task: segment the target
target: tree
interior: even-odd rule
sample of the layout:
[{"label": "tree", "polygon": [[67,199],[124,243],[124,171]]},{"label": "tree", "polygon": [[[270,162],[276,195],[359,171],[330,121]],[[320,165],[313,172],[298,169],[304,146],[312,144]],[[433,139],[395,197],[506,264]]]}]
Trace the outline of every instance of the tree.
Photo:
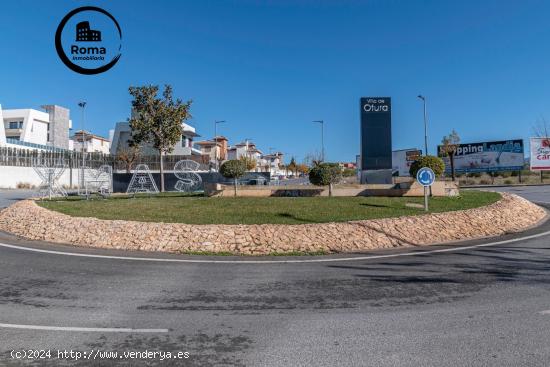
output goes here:
[{"label": "tree", "polygon": [[329,186],[329,197],[333,196],[332,195],[332,191],[333,185],[337,183],[341,180],[342,176],[342,171],[337,163],[321,163],[316,165],[309,170],[309,180],[313,185],[324,186]]},{"label": "tree", "polygon": [[546,119],[542,116],[541,116],[536,125],[532,127],[533,132],[535,137],[545,137],[543,138],[549,137],[550,129],[549,124]]},{"label": "tree", "polygon": [[455,177],[454,158],[460,143],[460,138],[457,132],[453,129],[449,135],[443,137],[442,141],[442,145],[440,147],[440,152],[439,152],[441,156],[448,156],[450,164],[452,181],[455,181]]},{"label": "tree", "polygon": [[418,159],[411,164],[409,172],[412,177],[416,177],[417,172],[421,168],[426,167],[431,168],[436,176],[441,176],[445,169],[445,165],[442,159],[435,156],[427,156],[423,156]]},{"label": "tree", "polygon": [[294,173],[294,175],[296,175],[297,167],[297,165],[294,157],[291,157],[291,161],[290,162],[287,166],[287,169]]},{"label": "tree", "polygon": [[241,160],[228,160],[222,164],[220,168],[220,172],[224,177],[229,178],[234,178],[234,196],[237,197],[237,179],[243,176],[246,172],[246,167],[245,163]]},{"label": "tree", "polygon": [[117,152],[116,159],[122,162],[125,164],[126,172],[130,174],[134,163],[139,159],[140,154],[140,150],[139,146],[131,145],[130,147],[121,149]]},{"label": "tree", "polygon": [[191,100],[184,102],[179,99],[174,100],[172,96],[172,87],[166,84],[161,98],[158,97],[159,87],[154,85],[149,86],[133,87],[129,87],[129,92],[133,98],[132,102],[133,114],[129,121],[130,126],[132,133],[132,139],[135,144],[148,143],[159,152],[160,162],[161,192],[164,192],[164,179],[163,156],[173,151],[175,145],[181,140],[183,131],[182,122],[188,120],[191,116],[190,112]]},{"label": "tree", "polygon": [[239,158],[239,160],[240,160],[245,164],[247,172],[248,171],[252,171],[256,168],[257,164],[256,160],[250,157],[244,155]]},{"label": "tree", "polygon": [[321,163],[322,163],[322,155],[316,152],[317,153],[308,153],[304,158],[304,163],[308,165],[310,167],[312,167]]},{"label": "tree", "polygon": [[356,170],[351,168],[346,168],[342,171],[342,175],[345,177],[352,177],[356,175]]},{"label": "tree", "polygon": [[297,165],[297,171],[301,173],[302,174],[307,174],[309,172],[309,168],[306,164],[302,163]]}]

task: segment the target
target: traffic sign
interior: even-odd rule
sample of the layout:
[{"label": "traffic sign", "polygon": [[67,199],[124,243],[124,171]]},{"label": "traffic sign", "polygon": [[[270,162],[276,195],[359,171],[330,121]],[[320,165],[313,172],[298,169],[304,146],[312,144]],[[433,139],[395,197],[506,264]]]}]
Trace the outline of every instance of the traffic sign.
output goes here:
[{"label": "traffic sign", "polygon": [[423,167],[417,172],[416,179],[424,188],[424,210],[428,212],[428,187],[429,187],[434,183],[435,179],[435,174],[432,169],[431,169],[427,167]]},{"label": "traffic sign", "polygon": [[422,186],[427,187],[431,186],[434,183],[435,179],[435,174],[432,169],[431,169],[427,167],[423,167],[417,172],[416,179]]}]

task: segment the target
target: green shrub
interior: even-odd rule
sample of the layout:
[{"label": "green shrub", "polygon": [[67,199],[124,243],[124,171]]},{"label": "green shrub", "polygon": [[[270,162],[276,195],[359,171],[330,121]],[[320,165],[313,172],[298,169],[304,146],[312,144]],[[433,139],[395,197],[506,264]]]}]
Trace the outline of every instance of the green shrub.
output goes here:
[{"label": "green shrub", "polygon": [[228,160],[222,164],[220,168],[220,172],[224,177],[229,178],[238,178],[243,176],[246,172],[247,166],[246,168],[246,163],[240,160]]},{"label": "green shrub", "polygon": [[409,172],[411,176],[416,178],[416,174],[420,168],[427,167],[431,168],[437,177],[442,175],[445,169],[445,165],[442,159],[438,157],[434,156],[423,156],[417,160],[412,163]]},{"label": "green shrub", "polygon": [[513,184],[513,180],[509,179],[505,179],[507,180],[504,180],[504,184],[508,185]]},{"label": "green shrub", "polygon": [[343,178],[344,177],[352,177],[356,175],[356,170],[348,168],[347,168],[342,171]]},{"label": "green shrub", "polygon": [[224,177],[229,178],[234,178],[234,195],[237,196],[237,179],[245,174],[247,170],[247,166],[245,161],[240,160],[228,160],[222,164],[220,168],[220,172]]},{"label": "green shrub", "polygon": [[459,185],[462,186],[474,185],[476,181],[470,178],[459,179]]},{"label": "green shrub", "polygon": [[482,185],[490,185],[492,184],[492,180],[491,179],[483,178],[478,182]]},{"label": "green shrub", "polygon": [[479,172],[471,172],[473,173],[468,173],[467,177],[474,178],[479,178],[481,177],[481,173]]},{"label": "green shrub", "polygon": [[309,180],[313,185],[324,186],[329,186],[329,196],[332,196],[332,185],[338,183],[342,177],[342,173],[340,168],[338,164],[332,163],[321,163],[311,168],[309,172]]}]

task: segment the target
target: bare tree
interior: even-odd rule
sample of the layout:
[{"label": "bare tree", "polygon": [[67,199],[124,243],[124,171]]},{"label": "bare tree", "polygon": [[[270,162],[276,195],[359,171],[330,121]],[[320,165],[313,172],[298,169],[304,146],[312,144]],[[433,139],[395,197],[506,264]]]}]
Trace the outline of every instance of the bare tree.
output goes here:
[{"label": "bare tree", "polygon": [[315,152],[313,153],[309,153],[305,155],[303,162],[310,167],[316,166],[323,162],[321,153]]},{"label": "bare tree", "polygon": [[120,149],[116,156],[117,160],[123,162],[127,173],[131,173],[131,170],[135,162],[139,159],[140,155],[140,150],[139,146],[135,145],[127,148]]},{"label": "bare tree", "polygon": [[550,130],[550,126],[548,122],[544,117],[545,116],[541,116],[537,121],[535,126],[532,127],[533,132],[534,136],[539,137],[549,137]]}]

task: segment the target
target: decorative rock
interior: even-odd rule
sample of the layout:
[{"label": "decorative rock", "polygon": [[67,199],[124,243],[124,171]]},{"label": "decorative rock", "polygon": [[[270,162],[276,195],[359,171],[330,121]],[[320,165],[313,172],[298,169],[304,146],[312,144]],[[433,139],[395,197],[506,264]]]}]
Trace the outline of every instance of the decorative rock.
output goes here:
[{"label": "decorative rock", "polygon": [[92,218],[73,217],[40,207],[32,200],[20,201],[0,212],[0,230],[31,239],[84,246],[133,250],[180,252],[185,250],[230,252],[246,255],[268,254],[272,252],[312,251],[351,252],[381,248],[415,245],[421,245],[492,236],[521,231],[538,223],[546,217],[545,210],[516,195],[502,194],[502,199],[489,206],[467,210],[405,217],[332,223],[290,225],[274,224],[252,225],[195,225],[172,223],[137,222],[118,220],[111,221]]}]

